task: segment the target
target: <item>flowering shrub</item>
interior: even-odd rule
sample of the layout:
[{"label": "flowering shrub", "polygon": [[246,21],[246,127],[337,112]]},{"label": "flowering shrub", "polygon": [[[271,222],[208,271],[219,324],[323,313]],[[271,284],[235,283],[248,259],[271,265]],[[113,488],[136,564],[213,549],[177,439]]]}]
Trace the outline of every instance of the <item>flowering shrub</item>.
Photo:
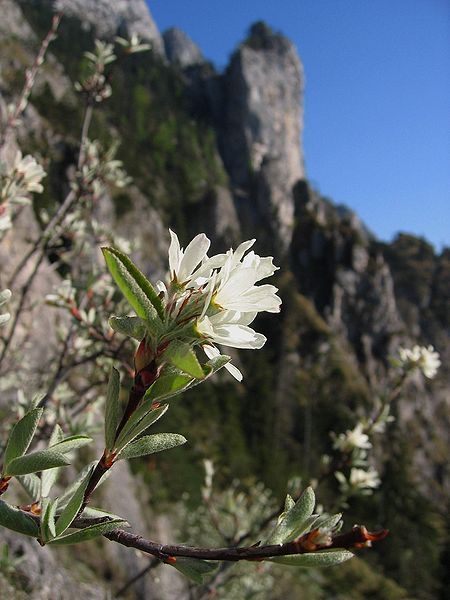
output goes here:
[{"label": "flowering shrub", "polygon": [[[142,457],[183,445],[187,441],[180,433],[149,433],[149,428],[166,414],[174,397],[205,382],[224,367],[239,382],[244,377],[226,353],[226,348],[258,350],[268,341],[251,326],[259,312],[278,313],[282,305],[277,288],[265,281],[277,271],[272,257],[261,257],[252,250],[255,240],[248,240],[222,254],[209,255],[211,242],[204,233],[197,235],[183,250],[176,234],[170,230],[167,279],[152,284],[128,256],[131,249],[95,220],[93,209],[110,187],[123,188],[131,182],[120,161],[115,158],[115,144],[106,151],[99,141],[88,138],[93,108],[113,94],[107,69],[118,59],[113,44],[97,42],[93,51],[85,54],[88,65],[86,78],[74,85],[86,104],[77,161],[70,175],[70,191],[53,214],[40,213],[43,231],[14,270],[9,282],[16,298],[15,284],[28,265],[33,266],[11,312],[0,314],[0,325],[5,325],[0,362],[8,355],[29,289],[49,251],[55,252],[57,265],[71,264],[70,275],[46,299],[47,303],[67,312],[71,322],[60,330],[61,351],[55,370],[28,406],[25,400],[18,403],[16,423],[9,428],[0,475],[0,495],[6,494],[14,477],[29,495],[29,503],[18,507],[0,499],[0,525],[36,539],[42,545],[61,545],[86,542],[99,536],[149,554],[199,583],[215,571],[217,562],[262,561],[300,567],[321,567],[339,564],[353,557],[353,549],[367,546],[387,535],[385,530],[372,534],[362,525],[342,533],[342,513],[327,514],[317,505],[313,487],[305,484],[295,498],[288,494],[280,511],[268,492],[257,485],[258,497],[243,496],[235,486],[219,498],[212,490],[212,465],[208,462],[203,501],[229,548],[195,547],[152,542],[128,531],[126,519],[90,505],[92,495],[118,461]],[[420,369],[428,379],[435,376],[441,361],[434,349],[416,346],[411,350],[402,347],[392,364],[398,369],[398,382],[393,382],[390,391],[376,399],[374,413],[365,415],[346,433],[332,433],[334,455],[323,457],[324,474],[339,483],[338,508],[345,507],[350,496],[371,494],[381,483],[372,458],[373,436],[382,433],[393,417],[390,410],[409,374]],[[5,232],[12,226],[15,206],[30,203],[31,194],[43,192],[44,170],[31,155],[23,157],[19,149],[11,165],[3,160],[0,171],[0,230]],[[104,450],[99,459],[79,469],[77,477],[63,490],[57,487],[61,469],[75,461],[75,451],[90,443],[101,422],[100,404],[104,413]],[[14,130],[26,105],[36,74],[60,21],[56,17],[16,106],[11,110],[1,135],[2,144]],[[82,367],[86,379],[97,378],[82,395],[88,400],[81,405],[72,399],[68,375]],[[126,55],[149,49],[135,35],[129,41],[116,37],[116,42]],[[101,244],[106,266],[76,260],[92,255]],[[10,300],[11,292],[7,289],[0,293],[0,306]],[[132,380],[130,390],[122,382],[121,373]],[[123,293],[123,301],[115,302],[116,287]],[[59,418],[65,426],[63,430],[55,421]],[[59,409],[52,413],[52,401]],[[42,434],[51,427],[51,435]]]}]

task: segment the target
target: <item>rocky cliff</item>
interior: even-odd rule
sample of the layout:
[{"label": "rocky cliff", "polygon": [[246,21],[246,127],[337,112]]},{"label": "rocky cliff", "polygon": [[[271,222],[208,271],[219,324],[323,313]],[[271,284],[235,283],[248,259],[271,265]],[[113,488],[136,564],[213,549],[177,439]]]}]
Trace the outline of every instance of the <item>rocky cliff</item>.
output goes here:
[{"label": "rocky cliff", "polygon": [[55,0],[55,9],[63,12],[67,15],[77,17],[82,23],[84,27],[93,27],[98,36],[110,38],[116,34],[127,32],[129,35],[136,34],[143,40],[151,42],[153,50],[160,55],[164,55],[164,46],[163,41],[145,0]]},{"label": "rocky cliff", "polygon": [[[387,487],[379,502],[355,508],[355,521],[365,509],[381,523],[392,505],[394,538],[406,545],[425,544],[424,569],[415,571],[415,551],[402,558],[387,549],[381,560],[390,574],[424,598],[431,598],[439,561],[441,516],[450,496],[448,382],[450,309],[449,300],[450,250],[437,254],[425,240],[402,234],[390,244],[378,242],[351,210],[337,206],[314,190],[305,175],[301,135],[303,127],[303,68],[294,45],[263,23],[254,24],[222,74],[215,71],[192,40],[178,30],[170,30],[161,37],[143,0],[58,0],[71,17],[67,19],[34,92],[19,136],[23,148],[38,149],[45,160],[54,165],[48,177],[45,201],[50,207],[59,201],[67,168],[74,153],[74,133],[80,118],[72,85],[82,67],[81,53],[92,47],[94,32],[109,39],[125,29],[153,42],[153,52],[133,57],[130,64],[113,75],[113,96],[97,111],[92,128],[102,140],[121,140],[120,157],[134,180],[133,187],[105,199],[98,211],[99,218],[122,235],[140,241],[136,259],[153,278],[164,272],[168,225],[174,226],[185,243],[198,230],[206,231],[219,251],[247,236],[258,237],[260,249],[270,250],[283,267],[278,282],[285,307],[279,318],[262,318],[259,325],[271,342],[253,357],[243,353],[235,358],[247,376],[243,387],[219,380],[206,394],[207,411],[189,399],[173,408],[173,428],[184,427],[196,445],[178,458],[177,477],[170,477],[172,467],[161,458],[159,486],[178,496],[199,482],[198,456],[206,453],[221,458],[234,477],[256,475],[278,491],[284,487],[286,477],[294,473],[309,478],[317,467],[314,457],[330,449],[329,429],[343,430],[353,424],[361,406],[367,405],[384,384],[387,368],[386,356],[402,343],[434,344],[443,357],[443,369],[432,385],[418,377],[400,408],[399,427],[378,454],[393,457],[390,471],[386,467]],[[20,78],[48,24],[51,4],[45,0],[1,0],[4,18],[1,22],[0,93],[6,103],[13,99],[20,86]],[[25,239],[38,227],[29,213],[21,232]],[[425,503],[428,508],[422,521],[416,513]],[[420,496],[407,496],[418,485]],[[42,331],[32,332],[42,345]],[[243,403],[243,396],[258,400]],[[405,521],[394,521],[400,513]]]}]

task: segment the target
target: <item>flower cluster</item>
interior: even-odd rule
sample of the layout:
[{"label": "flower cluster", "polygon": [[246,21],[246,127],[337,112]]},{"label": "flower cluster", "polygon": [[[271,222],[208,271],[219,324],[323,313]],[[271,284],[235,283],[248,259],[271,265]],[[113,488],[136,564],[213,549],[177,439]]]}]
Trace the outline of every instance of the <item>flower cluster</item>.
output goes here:
[{"label": "flower cluster", "polygon": [[[164,297],[167,318],[178,323],[195,322],[195,331],[200,344],[210,359],[221,354],[215,344],[244,349],[260,349],[266,341],[266,337],[250,327],[258,312],[264,311],[274,313],[280,311],[281,300],[277,294],[277,288],[270,284],[256,285],[259,281],[272,275],[278,269],[273,264],[272,257],[261,257],[250,250],[256,240],[251,240],[241,243],[236,250],[208,257],[210,241],[205,234],[198,234],[184,250],[180,247],[178,237],[170,230],[171,240],[169,251],[169,273],[167,285],[158,281],[158,288]],[[242,373],[234,366],[229,364],[225,366],[236,379],[242,380]]]},{"label": "flower cluster", "polygon": [[30,203],[30,193],[42,193],[43,189],[41,182],[46,175],[43,169],[30,154],[24,157],[21,152],[18,151],[10,168],[3,162],[0,163],[0,232],[10,228],[11,223],[10,217],[6,212],[7,206],[13,204],[22,205]]},{"label": "flower cluster", "polygon": [[124,48],[124,51],[129,54],[132,54],[149,50],[151,49],[151,45],[147,43],[142,42],[137,34],[133,33],[129,40],[118,36],[115,37],[115,42]]},{"label": "flower cluster", "polygon": [[93,52],[85,52],[84,56],[90,63],[91,69],[91,73],[84,81],[75,83],[75,89],[79,92],[83,93],[97,102],[101,102],[111,96],[112,89],[106,78],[105,71],[106,66],[118,59],[114,53],[114,45],[100,40],[95,40],[95,48]]},{"label": "flower cluster", "polygon": [[411,370],[418,369],[428,378],[434,378],[441,364],[439,353],[435,351],[433,346],[423,347],[424,346],[415,345],[412,349],[404,348],[400,348],[399,351],[400,366],[406,370]]},{"label": "flower cluster", "polygon": [[350,452],[355,449],[359,449],[366,450],[372,447],[369,437],[364,431],[364,427],[362,423],[358,423],[353,430],[348,430],[344,433],[339,434],[335,439],[333,447],[342,452]]},{"label": "flower cluster", "polygon": [[342,472],[336,472],[335,475],[339,482],[342,493],[348,497],[355,494],[370,495],[381,483],[378,472],[374,468],[365,469],[354,467],[352,466],[348,480]]},{"label": "flower cluster", "polygon": [[104,150],[99,141],[92,141],[88,139],[83,144],[81,152],[82,159],[81,164],[76,176],[76,181],[71,184],[73,188],[80,191],[84,194],[88,194],[94,201],[100,197],[105,191],[106,186],[114,186],[119,188],[123,188],[131,182],[131,179],[124,170],[122,161],[116,159],[117,145],[112,145],[108,150]]}]

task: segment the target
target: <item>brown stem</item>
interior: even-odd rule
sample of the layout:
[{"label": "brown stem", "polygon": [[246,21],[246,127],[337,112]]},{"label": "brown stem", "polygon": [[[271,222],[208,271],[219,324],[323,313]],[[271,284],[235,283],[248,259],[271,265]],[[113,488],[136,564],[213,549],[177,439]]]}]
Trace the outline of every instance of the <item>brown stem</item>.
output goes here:
[{"label": "brown stem", "polygon": [[101,479],[108,471],[112,467],[114,460],[114,456],[108,453],[109,452],[105,449],[104,453],[93,470],[86,488],[82,505],[79,510],[77,516],[80,516],[86,507],[90,500],[92,494],[99,483]]},{"label": "brown stem", "polygon": [[227,548],[203,548],[178,545],[160,544],[146,539],[141,536],[119,529],[106,534],[105,537],[120,544],[137,549],[154,556],[165,562],[175,562],[177,557],[187,557],[199,559],[219,561],[262,560],[273,557],[296,555],[333,549],[345,549],[358,548],[369,545],[367,543],[384,539],[388,533],[386,529],[372,534],[363,526],[355,526],[351,531],[335,536],[328,545],[318,545],[314,543],[314,539],[317,534],[317,530],[312,531],[291,542],[273,545]]},{"label": "brown stem", "polygon": [[130,417],[136,409],[144,396],[147,389],[155,382],[159,375],[159,370],[155,361],[153,361],[135,375],[134,383],[130,391],[128,403],[125,410],[116,432],[115,440],[116,440]]},{"label": "brown stem", "polygon": [[[371,543],[383,540],[390,533],[384,529],[377,532],[369,532],[365,526],[355,525],[351,530],[341,534],[333,536],[327,544],[319,544],[315,542],[319,534],[319,530],[315,529],[290,542],[262,546],[257,544],[245,547],[233,547],[215,548],[195,547],[183,545],[163,544],[146,539],[139,535],[120,529],[104,534],[107,539],[128,547],[136,549],[153,556],[166,563],[175,563],[177,557],[187,557],[206,560],[235,562],[243,560],[257,561],[275,557],[297,555],[334,549],[347,549],[369,547]],[[107,522],[109,518],[85,519],[78,517],[71,526],[82,529],[96,523]],[[41,519],[33,513],[27,512],[25,513],[39,525]]]}]

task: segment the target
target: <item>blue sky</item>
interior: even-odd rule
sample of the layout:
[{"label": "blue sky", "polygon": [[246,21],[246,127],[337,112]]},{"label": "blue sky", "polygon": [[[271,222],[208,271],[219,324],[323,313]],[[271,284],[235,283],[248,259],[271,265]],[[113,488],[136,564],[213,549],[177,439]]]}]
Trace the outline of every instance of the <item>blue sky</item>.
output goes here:
[{"label": "blue sky", "polygon": [[355,210],[375,234],[382,239],[389,240],[400,230],[424,236],[438,248],[450,242],[450,3],[446,0],[282,0],[278,2],[258,0],[148,0],[151,11],[161,32],[171,26],[180,27],[199,45],[205,56],[221,69],[226,65],[230,54],[245,34],[250,24],[262,19],[294,41],[304,64],[306,79],[304,144],[308,178],[326,196]]}]

